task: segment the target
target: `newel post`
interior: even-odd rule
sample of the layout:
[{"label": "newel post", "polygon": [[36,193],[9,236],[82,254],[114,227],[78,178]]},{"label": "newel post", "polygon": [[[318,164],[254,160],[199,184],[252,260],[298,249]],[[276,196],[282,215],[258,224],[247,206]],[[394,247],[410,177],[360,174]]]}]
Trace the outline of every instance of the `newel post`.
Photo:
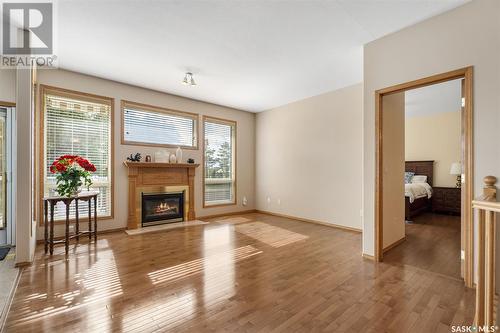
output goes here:
[{"label": "newel post", "polygon": [[481,326],[485,325],[490,326],[494,324],[494,307],[495,285],[495,257],[496,219],[495,210],[488,206],[480,206],[484,203],[487,204],[496,201],[496,194],[497,190],[495,185],[497,181],[496,177],[492,176],[487,176],[482,180],[484,181],[483,194],[478,201],[479,205],[475,207],[478,209],[478,245],[476,295],[476,315],[475,322],[477,326]]},{"label": "newel post", "polygon": [[497,178],[493,176],[487,176],[482,180],[484,181],[483,194],[484,198],[487,199],[487,198],[496,199],[496,197],[497,189],[495,185],[497,181]]}]

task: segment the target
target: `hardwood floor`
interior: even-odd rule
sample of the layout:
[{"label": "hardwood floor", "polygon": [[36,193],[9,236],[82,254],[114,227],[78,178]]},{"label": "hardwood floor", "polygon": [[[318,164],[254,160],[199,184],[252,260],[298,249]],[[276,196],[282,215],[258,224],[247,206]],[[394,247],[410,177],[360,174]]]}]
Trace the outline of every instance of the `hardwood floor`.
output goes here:
[{"label": "hardwood floor", "polygon": [[385,253],[384,256],[384,262],[392,264],[408,265],[445,275],[459,279],[461,278],[460,253],[460,216],[445,215],[441,214],[425,213],[414,218],[413,223],[405,225],[405,229],[407,238],[406,241]]},{"label": "hardwood floor", "polygon": [[450,324],[469,324],[473,321],[474,291],[466,289],[461,282],[423,269],[387,263],[377,264],[361,257],[361,234],[279,217],[257,214],[215,219],[207,225],[129,236],[122,232],[100,236],[97,244],[81,244],[72,248],[72,252],[66,259],[63,247],[56,247],[54,257],[44,256],[42,246],[37,249],[35,264],[24,270],[6,324],[6,332],[301,332],[321,331],[330,332],[450,332]]}]

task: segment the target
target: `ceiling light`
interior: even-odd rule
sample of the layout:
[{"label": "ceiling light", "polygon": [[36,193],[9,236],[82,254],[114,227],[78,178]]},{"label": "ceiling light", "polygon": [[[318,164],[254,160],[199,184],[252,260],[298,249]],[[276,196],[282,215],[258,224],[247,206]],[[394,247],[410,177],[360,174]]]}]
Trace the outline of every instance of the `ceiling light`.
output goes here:
[{"label": "ceiling light", "polygon": [[195,79],[194,81],[193,74],[191,72],[187,72],[184,77],[183,81],[181,82],[185,85],[191,86],[195,86],[196,84]]}]

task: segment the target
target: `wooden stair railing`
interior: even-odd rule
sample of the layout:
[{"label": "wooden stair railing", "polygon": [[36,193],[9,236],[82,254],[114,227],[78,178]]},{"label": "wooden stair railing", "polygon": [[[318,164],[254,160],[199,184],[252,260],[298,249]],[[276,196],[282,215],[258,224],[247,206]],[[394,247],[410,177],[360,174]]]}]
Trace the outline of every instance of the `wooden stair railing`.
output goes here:
[{"label": "wooden stair railing", "polygon": [[476,294],[476,303],[475,326],[493,326],[495,321],[494,305],[495,295],[495,247],[496,225],[496,213],[500,212],[500,202],[497,202],[496,193],[497,190],[495,186],[497,179],[492,176],[488,176],[483,179],[485,184],[482,196],[472,201],[472,206],[478,213],[478,244]]}]

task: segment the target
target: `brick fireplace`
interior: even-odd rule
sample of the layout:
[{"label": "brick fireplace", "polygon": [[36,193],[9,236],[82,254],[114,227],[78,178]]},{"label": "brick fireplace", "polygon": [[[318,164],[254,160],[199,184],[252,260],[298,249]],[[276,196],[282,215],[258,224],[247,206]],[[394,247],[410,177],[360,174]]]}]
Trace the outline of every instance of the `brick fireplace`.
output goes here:
[{"label": "brick fireplace", "polygon": [[196,216],[194,205],[194,180],[195,170],[200,164],[180,164],[141,162],[128,162],[123,162],[128,169],[128,214],[127,229],[134,229],[153,224],[193,220]]}]

